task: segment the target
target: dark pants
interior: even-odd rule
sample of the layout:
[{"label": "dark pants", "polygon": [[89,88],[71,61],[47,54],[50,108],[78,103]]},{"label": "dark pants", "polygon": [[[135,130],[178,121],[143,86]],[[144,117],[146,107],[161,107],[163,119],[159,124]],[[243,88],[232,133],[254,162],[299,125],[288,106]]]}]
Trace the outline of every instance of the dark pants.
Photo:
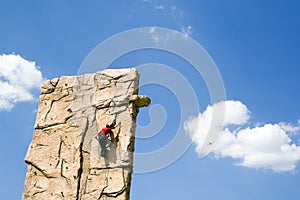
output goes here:
[{"label": "dark pants", "polygon": [[100,133],[99,136],[99,143],[101,148],[100,155],[103,157],[105,157],[107,153],[107,147],[106,147],[108,139],[107,138],[105,134]]}]

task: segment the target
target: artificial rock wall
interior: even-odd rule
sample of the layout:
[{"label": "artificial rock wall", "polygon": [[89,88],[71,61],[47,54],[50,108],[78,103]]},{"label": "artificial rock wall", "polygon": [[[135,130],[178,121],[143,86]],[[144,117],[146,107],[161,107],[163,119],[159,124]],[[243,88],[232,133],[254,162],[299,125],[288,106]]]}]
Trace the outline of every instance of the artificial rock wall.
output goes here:
[{"label": "artificial rock wall", "polygon": [[[139,108],[150,104],[150,98],[143,96],[137,96],[138,90],[139,74],[135,68],[128,69],[108,69],[97,73],[78,76],[65,76],[51,80],[45,81],[42,85],[33,139],[29,147],[25,160],[28,166],[23,194],[23,200],[59,199],[72,200],[87,199],[101,199],[106,200],[113,199],[122,200],[129,199],[131,176],[132,170],[136,119]],[[113,134],[107,146],[108,152],[107,157],[100,157],[100,146],[96,137],[98,133],[106,124],[110,124],[114,119],[119,126],[113,130]]]}]

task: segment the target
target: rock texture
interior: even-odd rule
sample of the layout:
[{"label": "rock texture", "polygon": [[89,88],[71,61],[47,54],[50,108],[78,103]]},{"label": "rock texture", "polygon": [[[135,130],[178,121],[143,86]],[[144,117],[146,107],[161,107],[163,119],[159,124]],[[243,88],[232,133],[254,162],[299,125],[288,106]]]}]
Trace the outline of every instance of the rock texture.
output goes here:
[{"label": "rock texture", "polygon": [[[42,85],[34,134],[25,159],[28,167],[23,194],[23,199],[64,199],[68,200],[91,199],[116,199],[120,200],[129,199],[131,176],[132,171],[136,118],[139,108],[150,104],[150,99],[145,96],[137,96],[139,75],[135,68],[117,70],[109,69],[100,72],[78,76],[65,76],[51,80],[45,81]],[[96,137],[98,133],[106,124],[110,124],[114,119],[119,126],[114,131],[108,146],[108,154],[106,158],[100,156],[100,146]]]}]

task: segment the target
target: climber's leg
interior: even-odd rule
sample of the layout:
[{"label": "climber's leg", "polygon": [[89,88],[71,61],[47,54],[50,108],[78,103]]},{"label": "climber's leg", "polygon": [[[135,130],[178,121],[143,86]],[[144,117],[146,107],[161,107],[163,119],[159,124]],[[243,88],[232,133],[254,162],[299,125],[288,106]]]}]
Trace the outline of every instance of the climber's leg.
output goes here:
[{"label": "climber's leg", "polygon": [[100,150],[100,155],[103,157],[105,157],[107,152],[106,146],[107,142],[107,139],[105,135],[104,134],[100,134],[99,136]]}]

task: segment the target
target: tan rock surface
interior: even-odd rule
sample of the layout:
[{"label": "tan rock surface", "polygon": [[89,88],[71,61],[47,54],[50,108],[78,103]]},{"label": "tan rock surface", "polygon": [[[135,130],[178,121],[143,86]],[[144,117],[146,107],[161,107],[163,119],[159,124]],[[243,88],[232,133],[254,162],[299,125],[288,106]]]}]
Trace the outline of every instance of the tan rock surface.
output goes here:
[{"label": "tan rock surface", "polygon": [[[89,199],[116,199],[120,200],[129,199],[130,185],[132,168],[136,119],[139,108],[150,104],[150,98],[143,96],[137,96],[139,75],[135,68],[118,70],[108,69],[97,73],[78,76],[66,76],[46,81],[42,84],[34,135],[25,158],[28,167],[23,194],[23,199],[64,199],[68,200]],[[100,157],[100,146],[96,137],[98,133],[106,124],[110,124],[114,119],[119,126],[113,131],[113,137],[108,145],[108,158]]]}]

